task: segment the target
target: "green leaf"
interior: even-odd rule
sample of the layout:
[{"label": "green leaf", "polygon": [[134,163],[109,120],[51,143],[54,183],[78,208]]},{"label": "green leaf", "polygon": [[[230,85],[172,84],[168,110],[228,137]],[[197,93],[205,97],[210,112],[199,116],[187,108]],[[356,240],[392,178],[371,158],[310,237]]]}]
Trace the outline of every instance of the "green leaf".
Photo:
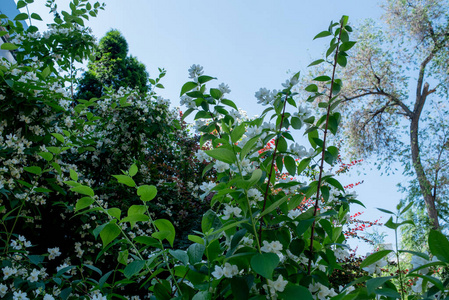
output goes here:
[{"label": "green leaf", "polygon": [[290,195],[287,195],[282,198],[278,200],[273,203],[263,211],[260,215],[260,217],[262,217],[279,207],[286,201],[289,199]]},{"label": "green leaf", "polygon": [[348,41],[350,42],[345,42],[341,44],[339,50],[342,51],[347,51],[353,47],[356,43],[355,41]]},{"label": "green leaf", "polygon": [[188,247],[187,251],[188,257],[189,255],[189,260],[191,264],[195,264],[202,261],[202,259],[204,252],[206,248],[204,245],[200,244],[193,244]]},{"label": "green leaf", "polygon": [[222,148],[215,148],[217,149],[208,150],[204,151],[205,153],[214,158],[220,161],[222,161],[229,164],[233,164],[235,162],[236,158],[234,152],[228,149]]},{"label": "green leaf", "polygon": [[218,89],[211,88],[210,90],[210,94],[213,98],[218,100],[222,96],[222,92]]},{"label": "green leaf", "polygon": [[105,227],[101,230],[100,235],[101,239],[103,243],[103,248],[104,248],[117,237],[118,237],[121,231],[120,230],[118,227],[118,225],[114,223],[107,223]]},{"label": "green leaf", "polygon": [[113,208],[108,209],[107,212],[109,215],[119,220],[120,220],[121,216],[121,210],[118,208],[113,207]]},{"label": "green leaf", "polygon": [[441,233],[441,232],[434,230],[432,230],[429,234],[428,241],[430,252],[434,255],[441,261],[448,263],[449,263],[449,242],[446,236]]},{"label": "green leaf", "polygon": [[279,152],[283,153],[287,151],[288,147],[287,143],[284,137],[282,135],[277,141],[277,148]]},{"label": "green leaf", "polygon": [[17,9],[20,9],[26,6],[28,4],[24,1],[23,0],[19,0],[17,3]]},{"label": "green leaf", "polygon": [[422,274],[418,274],[414,273],[415,274],[411,274],[407,275],[407,277],[411,277],[411,276],[415,277],[419,277],[424,279],[427,280],[433,284],[439,289],[442,291],[444,290],[444,286],[442,282],[439,279],[432,276]]},{"label": "green leaf", "polygon": [[163,219],[159,219],[154,221],[154,224],[156,227],[160,232],[166,232],[167,234],[167,236],[163,239],[166,239],[170,244],[173,248],[173,245],[175,237],[175,229],[173,225],[169,220]]},{"label": "green leaf", "polygon": [[151,237],[147,236],[138,236],[134,238],[134,240],[135,242],[150,246],[155,247],[160,247],[160,242],[157,240]]},{"label": "green leaf", "polygon": [[53,136],[59,141],[62,143],[66,143],[65,142],[64,136],[58,133],[52,133],[52,137]]},{"label": "green leaf", "polygon": [[36,13],[32,13],[31,16],[31,18],[37,20],[42,21],[42,18]]},{"label": "green leaf", "polygon": [[375,289],[376,289],[382,285],[389,280],[393,278],[395,278],[395,276],[388,276],[386,277],[381,277],[373,278],[367,281],[366,284],[368,294],[370,294],[374,293]]},{"label": "green leaf", "polygon": [[234,102],[228,99],[223,99],[222,98],[221,103],[229,106],[233,108],[238,111],[238,108]]},{"label": "green leaf", "polygon": [[153,185],[141,185],[143,186],[139,186],[137,190],[137,194],[139,195],[141,200],[145,202],[150,201],[155,198],[155,197],[157,194],[157,188]]},{"label": "green leaf", "polygon": [[344,189],[342,185],[341,185],[339,181],[334,178],[330,177],[327,177],[323,180],[326,182],[338,189],[342,191],[344,191]]},{"label": "green leaf", "polygon": [[42,174],[42,169],[40,167],[36,166],[33,166],[29,167],[23,167],[23,171],[24,170],[30,173],[38,175]]},{"label": "green leaf", "polygon": [[129,252],[126,248],[126,250],[120,251],[117,259],[118,262],[125,265],[128,265],[128,260]]},{"label": "green leaf", "polygon": [[129,177],[130,175],[132,177],[136,175],[138,171],[138,166],[137,168],[136,164],[135,164],[131,165],[131,166],[128,171]]},{"label": "green leaf", "polygon": [[298,236],[302,236],[312,225],[315,219],[312,218],[312,219],[301,220],[298,224],[295,231]]},{"label": "green leaf", "polygon": [[145,261],[141,260],[134,260],[134,261],[130,263],[125,267],[124,272],[125,277],[129,279],[141,271],[145,265]]},{"label": "green leaf", "polygon": [[90,197],[84,197],[80,199],[76,202],[75,211],[78,211],[85,208],[90,206],[90,205],[96,201]]},{"label": "green leaf", "polygon": [[171,250],[170,248],[169,252],[172,256],[181,262],[185,265],[187,265],[189,261],[189,258],[186,252],[187,251],[179,250]]},{"label": "green leaf", "polygon": [[180,96],[181,96],[187,92],[197,87],[198,85],[198,83],[192,82],[188,82],[184,84],[181,90]]},{"label": "green leaf", "polygon": [[195,235],[188,235],[188,239],[193,242],[196,243],[204,245],[202,244],[204,244],[204,240],[200,237]]},{"label": "green leaf", "polygon": [[48,65],[42,72],[41,74],[44,79],[47,78],[51,71]]},{"label": "green leaf", "polygon": [[212,294],[208,291],[199,291],[198,293],[193,296],[192,300],[211,300],[212,298]]},{"label": "green leaf", "polygon": [[310,164],[311,160],[311,158],[307,158],[302,160],[301,161],[298,166],[297,169],[297,173],[299,176],[301,172],[305,170],[306,167]]},{"label": "green leaf", "polygon": [[132,178],[130,176],[126,175],[111,175],[116,178],[118,182],[126,185],[130,187],[134,187],[136,184]]},{"label": "green leaf", "polygon": [[295,300],[299,299],[304,300],[313,300],[313,296],[307,288],[303,286],[292,285],[288,284],[285,288],[283,292],[277,293],[280,297],[280,299],[287,300]]},{"label": "green leaf", "polygon": [[328,76],[322,75],[324,76],[319,76],[313,79],[315,81],[321,81],[319,82],[329,81],[332,79]]},{"label": "green leaf", "polygon": [[246,127],[244,123],[241,124],[233,129],[231,133],[231,139],[232,143],[236,143],[242,137],[246,130]]},{"label": "green leaf", "polygon": [[266,278],[271,280],[272,278],[273,272],[279,263],[279,258],[277,254],[273,253],[258,253],[251,258],[251,268],[258,274]]},{"label": "green leaf", "polygon": [[203,215],[201,223],[201,229],[203,233],[207,233],[208,232],[212,229],[212,230],[216,230],[222,227],[222,225],[221,221],[213,210],[209,210]]},{"label": "green leaf", "polygon": [[248,153],[252,150],[254,145],[257,144],[259,137],[260,136],[256,136],[247,141],[243,147],[240,153],[240,159],[242,159],[243,160]]},{"label": "green leaf", "polygon": [[340,54],[340,52],[337,56],[337,62],[340,66],[345,67],[347,64],[347,60],[345,56]]},{"label": "green leaf", "polygon": [[301,129],[302,125],[302,120],[301,122],[300,118],[296,117],[292,117],[290,121],[293,128],[297,130]]},{"label": "green leaf", "polygon": [[201,84],[205,83],[211,80],[215,79],[217,78],[205,75],[200,76],[198,78],[198,82]]},{"label": "green leaf", "polygon": [[316,84],[312,84],[308,85],[305,89],[306,91],[314,93],[318,92],[318,88]]},{"label": "green leaf", "polygon": [[309,64],[308,67],[320,64],[326,60],[322,59],[319,59],[317,60],[316,60]]},{"label": "green leaf", "polygon": [[77,193],[93,197],[94,196],[94,192],[91,188],[87,186],[82,186],[82,185],[80,186],[72,187],[70,190]]},{"label": "green leaf", "polygon": [[368,266],[378,261],[389,254],[390,253],[394,251],[392,250],[383,250],[376,252],[367,257],[360,265],[360,268],[363,268]]},{"label": "green leaf", "polygon": [[394,215],[395,213],[392,212],[388,210],[380,208],[376,208],[380,211],[388,214]]},{"label": "green leaf", "polygon": [[332,35],[332,33],[328,31],[323,31],[321,32],[314,37],[314,40],[318,38],[326,37]]},{"label": "green leaf", "polygon": [[144,214],[133,214],[121,219],[120,223],[129,222],[131,226],[131,228],[135,228],[134,227],[137,222],[146,222],[150,220],[148,216]]},{"label": "green leaf", "polygon": [[16,21],[20,21],[27,20],[28,18],[28,14],[26,13],[21,13],[17,15],[14,19]]},{"label": "green leaf", "polygon": [[291,176],[295,176],[296,172],[296,163],[294,159],[290,156],[285,156],[284,159],[284,164],[288,172]]},{"label": "green leaf", "polygon": [[73,181],[78,181],[78,176],[76,172],[74,170],[70,169],[69,172],[70,172],[70,176]]}]

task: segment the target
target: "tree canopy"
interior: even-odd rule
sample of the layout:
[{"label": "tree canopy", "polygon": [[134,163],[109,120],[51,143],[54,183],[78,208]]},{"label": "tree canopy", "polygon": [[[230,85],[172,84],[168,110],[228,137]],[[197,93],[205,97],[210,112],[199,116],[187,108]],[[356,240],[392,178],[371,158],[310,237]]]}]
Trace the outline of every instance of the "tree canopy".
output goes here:
[{"label": "tree canopy", "polygon": [[449,161],[448,154],[448,140],[449,136],[445,119],[449,116],[446,105],[448,93],[449,71],[447,67],[449,60],[449,14],[449,6],[447,1],[387,0],[383,6],[385,10],[384,19],[386,27],[382,28],[372,20],[368,20],[358,28],[357,45],[350,61],[342,76],[346,84],[342,91],[343,99],[343,110],[348,117],[343,134],[348,142],[348,148],[353,155],[366,157],[375,154],[380,156],[386,164],[387,168],[395,161],[401,162],[405,169],[405,174],[411,176],[410,186],[406,190],[408,199],[423,207],[425,205],[432,227],[437,228],[441,225],[439,221],[446,213],[448,178],[447,165]]},{"label": "tree canopy", "polygon": [[138,61],[136,57],[132,56],[128,56],[128,44],[126,40],[118,30],[109,30],[106,34],[100,41],[94,54],[92,59],[88,62],[88,71],[84,73],[79,82],[78,91],[76,98],[81,99],[89,99],[93,97],[101,97],[104,93],[104,88],[112,88],[115,92],[121,87],[127,87],[138,90],[142,95],[148,91],[148,84],[149,77],[145,65]]}]

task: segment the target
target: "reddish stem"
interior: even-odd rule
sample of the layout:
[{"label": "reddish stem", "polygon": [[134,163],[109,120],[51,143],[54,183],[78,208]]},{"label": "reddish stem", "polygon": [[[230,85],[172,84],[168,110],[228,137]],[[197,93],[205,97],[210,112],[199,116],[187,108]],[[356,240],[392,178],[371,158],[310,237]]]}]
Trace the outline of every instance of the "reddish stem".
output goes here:
[{"label": "reddish stem", "polygon": [[[311,255],[313,253],[313,249],[314,235],[316,224],[316,220],[315,218],[318,210],[320,194],[320,190],[324,165],[325,150],[329,119],[331,103],[333,87],[334,83],[335,75],[337,64],[337,59],[341,34],[343,28],[343,24],[340,25],[340,30],[338,38],[337,43],[333,68],[329,97],[327,111],[323,140],[322,153],[319,177],[318,181],[316,198],[314,208],[314,213],[313,215],[314,219],[311,230],[310,245],[309,251]],[[311,272],[312,260],[312,255],[308,262],[308,276]]]},{"label": "reddish stem", "polygon": [[[274,150],[272,163],[270,169],[266,190],[264,196],[264,200],[262,212],[265,210],[267,201],[269,188],[270,184],[270,181],[274,167],[277,150],[279,139],[277,137]],[[283,122],[285,114],[286,102],[287,104],[288,92],[287,94],[284,101],[284,103],[283,110],[281,115],[281,119],[280,123],[279,132],[281,132],[283,124]],[[259,241],[261,241],[262,228],[264,223],[263,218],[262,216],[260,219],[259,237]]]}]

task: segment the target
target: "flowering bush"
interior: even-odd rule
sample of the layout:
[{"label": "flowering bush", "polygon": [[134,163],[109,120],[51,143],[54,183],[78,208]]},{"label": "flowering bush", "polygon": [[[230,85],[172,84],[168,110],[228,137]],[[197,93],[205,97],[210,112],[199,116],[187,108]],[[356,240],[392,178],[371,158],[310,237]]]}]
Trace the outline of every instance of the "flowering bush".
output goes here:
[{"label": "flowering bush", "polygon": [[[330,144],[328,135],[336,134],[341,117],[337,110],[342,82],[336,76],[337,67],[346,65],[347,53],[354,44],[349,38],[351,30],[346,16],[315,37],[332,37],[326,57],[311,64],[330,63],[333,67],[332,74],[314,78],[314,82],[325,82],[327,91],[312,83],[305,88],[310,94],[306,102],[316,102],[325,112],[316,118],[294,91],[300,73],[285,82],[279,91],[260,90],[256,95],[258,102],[268,107],[259,118],[247,118],[226,95],[231,90],[224,84],[209,89],[206,84],[216,78],[204,74],[201,66],[195,65],[189,70],[191,80],[181,88],[182,101],[189,107],[182,117],[195,113],[195,127],[200,134],[199,145],[186,135],[175,111],[152,90],[142,97],[131,90],[110,91],[100,98],[73,101],[66,89],[74,86],[73,63],[87,57],[94,41],[82,20],[95,15],[102,5],[76,0],[71,4],[71,12],[57,14],[50,33],[40,35],[32,25],[27,31],[12,21],[8,23],[11,42],[2,45],[3,49],[16,50],[17,63],[1,61],[1,112],[0,159],[4,166],[0,169],[2,243],[0,296],[9,299],[114,299],[213,299],[384,299],[405,298],[404,277],[417,278],[414,299],[446,296],[447,279],[431,274],[433,266],[447,266],[449,242],[442,233],[432,231],[429,237],[429,248],[436,261],[419,252],[411,253],[426,260],[406,274],[399,260],[399,250],[380,250],[367,257],[359,266],[370,274],[360,278],[332,278],[347,262],[348,255],[344,227],[348,222],[349,206],[360,202],[340,184],[333,174],[324,172],[325,166],[332,166],[338,159],[338,148]],[[189,233],[187,250],[176,246],[184,220],[190,219],[186,204],[200,216],[198,229]],[[382,259],[396,253],[399,274],[381,277],[375,274],[384,266]],[[303,130],[310,144],[307,148],[296,143],[291,129]],[[395,230],[408,221],[399,223],[398,218],[409,208],[404,208],[390,220],[384,225]],[[210,202],[211,209],[202,214],[201,210]],[[47,3],[53,11],[57,8],[52,0]],[[311,202],[312,206],[304,205],[304,198]],[[273,140],[272,148],[263,147]],[[28,4],[18,1],[19,8]],[[17,20],[29,17],[20,14]],[[87,42],[77,47],[79,40]],[[197,150],[195,159],[191,149]]]}]

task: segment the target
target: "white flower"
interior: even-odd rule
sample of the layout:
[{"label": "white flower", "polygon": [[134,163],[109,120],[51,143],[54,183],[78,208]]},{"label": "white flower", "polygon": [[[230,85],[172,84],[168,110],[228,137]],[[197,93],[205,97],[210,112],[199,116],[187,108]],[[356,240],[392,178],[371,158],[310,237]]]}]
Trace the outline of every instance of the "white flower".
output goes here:
[{"label": "white flower", "polygon": [[202,150],[198,150],[196,154],[197,159],[201,162],[206,161],[206,162],[210,162],[211,161],[211,157],[208,155]]},{"label": "white flower", "polygon": [[271,105],[273,102],[278,92],[275,90],[274,90],[271,92],[265,88],[261,88],[258,92],[255,93],[255,97],[258,99],[258,103],[265,106],[266,105]]},{"label": "white flower", "polygon": [[212,272],[212,275],[217,279],[219,279],[224,275],[223,268],[219,267],[221,266],[216,265],[215,268],[214,272]]},{"label": "white flower", "polygon": [[0,282],[0,297],[4,297],[6,294],[8,290],[7,286],[5,284],[1,284]]},{"label": "white flower", "polygon": [[222,173],[229,169],[230,168],[229,164],[219,161],[216,161],[215,165],[215,169],[216,169],[218,173]]},{"label": "white flower", "polygon": [[16,268],[12,268],[7,266],[3,268],[2,269],[4,275],[3,280],[5,280],[9,278],[11,276],[17,273],[17,269]]},{"label": "white flower", "polygon": [[102,295],[103,294],[96,294],[98,295],[93,295],[91,299],[94,300],[107,300],[107,297]]},{"label": "white flower", "polygon": [[278,279],[275,281],[269,280],[269,279],[267,280],[271,295],[276,295],[276,292],[283,292],[285,288],[285,287],[288,283],[288,281],[283,279],[282,275],[279,275]]},{"label": "white flower", "polygon": [[43,299],[44,300],[55,300],[55,299],[52,295],[48,294],[46,294]]},{"label": "white flower", "polygon": [[33,269],[33,270],[30,275],[27,279],[27,280],[31,282],[35,282],[38,281],[38,277],[40,273],[40,271],[36,269]]},{"label": "white flower", "polygon": [[267,241],[263,241],[263,246],[261,247],[261,251],[264,252],[270,253],[281,254],[280,250],[281,251],[283,247],[281,243],[279,241],[275,241],[268,243]]},{"label": "white flower", "polygon": [[189,71],[189,77],[193,79],[195,79],[203,74],[203,67],[199,65],[194,64],[189,68],[188,73]]},{"label": "white flower", "polygon": [[60,252],[58,247],[54,247],[56,248],[48,248],[49,256],[48,255],[49,260],[51,260],[61,255],[61,252]]},{"label": "white flower", "polygon": [[232,265],[226,262],[223,268],[223,275],[227,278],[231,278],[239,273],[238,268],[236,265]]},{"label": "white flower", "polygon": [[64,121],[65,125],[69,128],[73,126],[73,120],[69,117],[71,116],[67,116]]},{"label": "white flower", "polygon": [[29,300],[29,298],[28,298],[26,293],[24,292],[19,291],[15,291],[13,294],[13,300]]},{"label": "white flower", "polygon": [[263,196],[261,192],[257,189],[256,188],[252,188],[248,190],[247,194],[249,198],[254,198],[254,200],[259,201],[263,201]]},{"label": "white flower", "polygon": [[343,260],[349,257],[350,255],[348,251],[344,249],[338,248],[337,247],[334,251],[335,257],[339,260]]},{"label": "white flower", "polygon": [[227,204],[225,204],[225,208],[223,211],[223,220],[227,220],[232,216],[230,215],[234,215],[234,217],[241,217],[241,214],[239,214],[243,211],[241,209],[237,207],[233,207]]},{"label": "white flower", "polygon": [[298,79],[295,77],[294,77],[290,79],[287,79],[285,83],[281,85],[284,87],[287,88],[287,89],[292,87],[298,83]]},{"label": "white flower", "polygon": [[218,88],[222,93],[223,94],[230,93],[231,91],[228,85],[224,83],[221,83]]},{"label": "white flower", "polygon": [[216,185],[215,183],[211,181],[212,182],[203,182],[200,187],[200,189],[204,191],[204,194],[208,195],[210,192]]},{"label": "white flower", "polygon": [[221,267],[217,265],[216,264],[214,272],[212,272],[212,274],[216,279],[220,279],[223,275],[224,276],[227,278],[231,278],[239,273],[238,267],[236,265],[232,265],[228,263],[225,263],[224,267]]}]

